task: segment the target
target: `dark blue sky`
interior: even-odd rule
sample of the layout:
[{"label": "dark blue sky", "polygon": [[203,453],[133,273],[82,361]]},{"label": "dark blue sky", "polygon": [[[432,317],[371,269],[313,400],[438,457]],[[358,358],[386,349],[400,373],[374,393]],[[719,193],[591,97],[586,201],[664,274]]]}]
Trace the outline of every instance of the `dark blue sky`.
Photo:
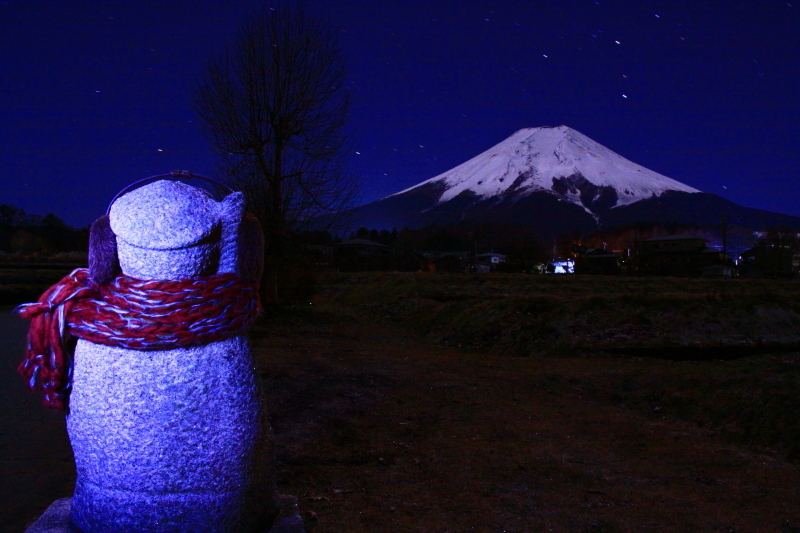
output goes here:
[{"label": "dark blue sky", "polygon": [[[364,202],[377,199],[450,169],[525,127],[568,125],[639,164],[700,189],[745,205],[800,216],[800,0],[721,1],[470,0],[385,2],[373,0],[307,0],[308,11],[327,17],[338,27],[350,72],[348,88],[354,93],[351,126],[358,153],[352,155],[353,168],[364,178]],[[74,225],[86,225],[102,213],[116,192],[134,180],[179,168],[210,175],[215,161],[191,109],[191,88],[209,56],[229,43],[255,0],[99,1],[0,0],[0,203],[13,203],[35,214],[55,213]]]}]

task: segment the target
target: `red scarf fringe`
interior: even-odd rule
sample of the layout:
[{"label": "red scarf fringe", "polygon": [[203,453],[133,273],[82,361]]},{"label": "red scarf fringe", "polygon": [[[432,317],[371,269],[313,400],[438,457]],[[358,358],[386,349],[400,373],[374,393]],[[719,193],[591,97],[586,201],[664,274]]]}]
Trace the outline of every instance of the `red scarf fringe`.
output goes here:
[{"label": "red scarf fringe", "polygon": [[92,283],[87,269],[77,269],[44,292],[37,303],[25,304],[16,309],[21,317],[31,321],[25,358],[17,369],[28,381],[29,390],[44,392],[43,406],[61,410],[66,409],[71,380],[72,366],[71,357],[76,337],[100,344],[139,350],[162,350],[203,345],[242,334],[262,311],[258,298],[258,285],[245,283],[236,274],[224,274],[181,280],[142,280],[120,275],[108,285],[99,286]]}]

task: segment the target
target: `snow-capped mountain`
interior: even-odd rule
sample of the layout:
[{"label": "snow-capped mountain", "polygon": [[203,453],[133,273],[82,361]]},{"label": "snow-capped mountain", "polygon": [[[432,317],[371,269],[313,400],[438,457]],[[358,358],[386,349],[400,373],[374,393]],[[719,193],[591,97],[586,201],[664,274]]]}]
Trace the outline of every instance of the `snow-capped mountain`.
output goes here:
[{"label": "snow-capped mountain", "polygon": [[601,227],[611,227],[624,224],[677,222],[707,226],[719,225],[723,214],[729,224],[754,229],[783,224],[800,228],[800,218],[740,206],[714,194],[706,193],[633,163],[568,126],[523,129],[486,151],[449,171],[380,200],[357,207],[351,213],[354,227],[386,229],[423,226],[431,223],[452,224],[464,221],[509,224],[529,228],[544,239],[566,232],[578,231],[587,234]]},{"label": "snow-capped mountain", "polygon": [[545,127],[523,129],[483,153],[440,175],[393,195],[397,196],[428,185],[436,185],[443,190],[436,204],[445,203],[466,192],[473,193],[476,200],[512,195],[519,198],[542,190],[584,208],[596,216],[597,211],[630,204],[662,194],[666,191],[701,192],[696,189],[633,163],[575,130],[563,125],[555,128]]}]

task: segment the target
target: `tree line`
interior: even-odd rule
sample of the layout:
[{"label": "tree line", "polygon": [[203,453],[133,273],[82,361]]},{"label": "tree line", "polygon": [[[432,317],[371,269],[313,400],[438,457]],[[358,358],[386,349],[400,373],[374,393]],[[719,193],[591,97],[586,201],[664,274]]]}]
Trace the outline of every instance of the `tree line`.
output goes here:
[{"label": "tree line", "polygon": [[[797,229],[784,226],[771,227],[762,232],[755,232],[749,228],[735,226],[725,229],[724,238],[720,227],[702,226],[678,222],[652,223],[644,222],[600,229],[588,234],[583,234],[579,231],[561,233],[550,240],[542,239],[534,229],[508,224],[476,223],[466,221],[452,225],[441,225],[434,223],[420,228],[396,230],[360,228],[349,234],[349,239],[364,239],[388,246],[397,252],[421,252],[425,251],[482,253],[495,252],[507,255],[509,262],[540,263],[555,259],[575,258],[574,245],[585,245],[588,249],[633,250],[641,247],[641,243],[651,238],[676,235],[690,235],[697,236],[733,252],[751,249],[763,250],[768,249],[787,255],[800,250],[800,237]],[[333,244],[336,240],[336,236],[317,241]]]},{"label": "tree line", "polygon": [[88,228],[75,229],[69,226],[59,217],[53,213],[42,216],[35,214],[27,214],[25,210],[9,204],[0,204],[0,251],[9,254],[29,255],[33,254],[48,255],[64,252],[85,252],[88,248]]}]

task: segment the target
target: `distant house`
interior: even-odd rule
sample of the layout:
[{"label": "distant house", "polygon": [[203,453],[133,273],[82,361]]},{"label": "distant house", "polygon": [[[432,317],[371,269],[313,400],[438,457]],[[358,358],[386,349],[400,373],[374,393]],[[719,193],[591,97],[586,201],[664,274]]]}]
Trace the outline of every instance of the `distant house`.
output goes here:
[{"label": "distant house", "polygon": [[420,253],[426,265],[423,270],[444,273],[465,273],[470,271],[470,263],[469,259],[470,253],[465,251],[447,251],[430,250]]},{"label": "distant house", "polygon": [[506,255],[492,252],[493,253],[486,253],[478,255],[477,258],[478,260],[494,264],[498,264],[506,262]]},{"label": "distant house", "polygon": [[468,262],[468,271],[474,273],[484,273],[495,272],[499,265],[506,263],[506,255],[492,252],[476,255],[478,256],[471,256]]},{"label": "distant house", "polygon": [[345,271],[360,271],[383,270],[390,268],[392,257],[392,249],[388,246],[364,239],[353,239],[333,245],[333,264],[337,269]]},{"label": "distant house", "polygon": [[701,268],[701,275],[704,277],[731,278],[737,271],[736,267],[730,265],[718,264],[707,266]]},{"label": "distant house", "polygon": [[717,270],[724,273],[724,269],[714,269],[704,271],[707,267],[718,266],[728,266],[732,264],[728,255],[721,251],[707,246],[708,240],[701,237],[690,235],[676,235],[664,237],[657,237],[646,240],[637,248],[630,262],[630,268],[632,273],[647,275],[700,276]]},{"label": "distant house", "polygon": [[493,271],[493,264],[485,261],[475,261],[470,264],[469,271],[475,273],[489,273]]},{"label": "distant house", "polygon": [[800,272],[800,253],[784,247],[761,244],[742,253],[740,259],[739,268],[742,276],[747,277],[797,277]]},{"label": "distant house", "polygon": [[576,274],[590,274],[615,275],[620,273],[620,255],[612,251],[601,249],[590,249],[584,254],[579,254],[575,261],[574,268]]}]

